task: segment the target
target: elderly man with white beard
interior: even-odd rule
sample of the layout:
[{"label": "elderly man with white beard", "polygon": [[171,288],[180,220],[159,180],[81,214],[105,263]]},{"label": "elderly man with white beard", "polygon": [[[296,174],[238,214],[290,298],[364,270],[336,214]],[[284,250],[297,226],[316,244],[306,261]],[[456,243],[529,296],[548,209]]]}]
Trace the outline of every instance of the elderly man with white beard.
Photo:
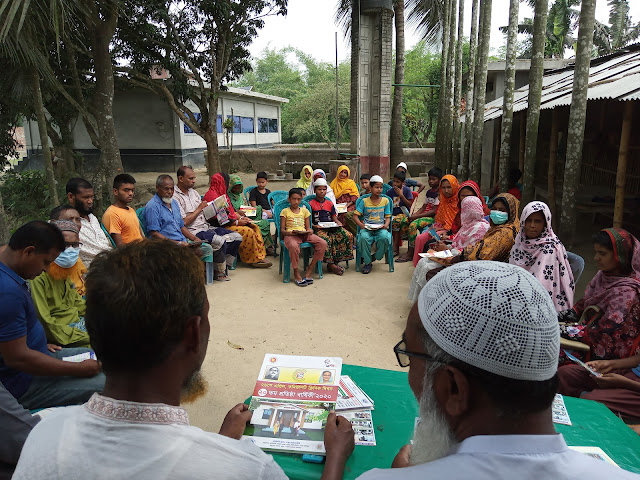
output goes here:
[{"label": "elderly man with white beard", "polygon": [[561,434],[556,434],[552,421],[551,406],[558,383],[557,368],[560,340],[556,313],[548,293],[534,277],[519,267],[498,262],[482,261],[462,263],[443,270],[425,286],[410,313],[402,340],[394,349],[401,366],[409,366],[409,383],[420,405],[420,422],[416,429],[413,444],[404,446],[394,460],[391,470],[375,469],[360,476],[363,480],[404,479],[600,479],[605,478],[628,479],[640,477],[568,448]]}]

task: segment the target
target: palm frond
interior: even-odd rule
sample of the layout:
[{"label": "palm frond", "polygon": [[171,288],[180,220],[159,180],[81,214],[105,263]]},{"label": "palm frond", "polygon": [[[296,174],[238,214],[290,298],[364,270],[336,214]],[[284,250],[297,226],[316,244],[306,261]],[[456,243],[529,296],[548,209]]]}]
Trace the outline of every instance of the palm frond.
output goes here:
[{"label": "palm frond", "polygon": [[351,29],[351,24],[352,0],[338,0],[334,17],[335,24],[341,28],[346,39],[350,39]]},{"label": "palm frond", "polygon": [[445,14],[445,4],[444,0],[406,0],[407,23],[415,27],[416,31],[420,34],[428,46],[436,46],[441,42],[442,36],[442,26],[444,22]]}]

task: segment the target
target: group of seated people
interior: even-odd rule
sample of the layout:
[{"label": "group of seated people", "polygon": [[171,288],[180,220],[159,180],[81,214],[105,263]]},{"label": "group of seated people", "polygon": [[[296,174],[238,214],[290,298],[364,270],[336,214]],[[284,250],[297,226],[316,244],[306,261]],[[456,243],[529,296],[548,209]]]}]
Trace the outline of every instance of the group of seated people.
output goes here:
[{"label": "group of seated people", "polygon": [[[574,302],[575,283],[574,270],[581,273],[585,261],[567,251],[553,229],[550,208],[539,200],[527,204],[519,216],[519,200],[512,193],[496,193],[489,208],[476,183],[470,180],[460,183],[454,175],[444,175],[435,167],[429,173],[429,186],[425,202],[411,217],[397,216],[393,221],[401,235],[410,240],[407,253],[395,261],[413,260],[415,267],[409,291],[409,299],[414,302],[437,274],[454,263],[473,261],[490,261],[505,262],[521,267],[535,277],[547,292],[555,308],[564,341],[559,360],[560,393],[599,400],[630,423],[640,423],[640,242],[624,229],[610,228],[600,231],[593,237],[594,259],[599,271],[588,285],[581,301]],[[596,377],[579,365],[572,363],[564,353],[565,348],[604,376]],[[444,258],[420,256],[425,252],[435,252],[449,250],[460,255]]]},{"label": "group of seated people", "polygon": [[[288,477],[272,457],[241,436],[252,415],[246,404],[238,403],[226,416],[218,434],[189,425],[189,416],[180,404],[201,397],[208,389],[200,372],[210,339],[209,302],[202,278],[204,269],[195,252],[168,239],[136,241],[94,257],[85,282],[85,325],[97,358],[76,363],[62,360],[83,350],[51,348],[37,319],[26,282],[44,272],[74,241],[55,224],[35,221],[18,228],[0,255],[0,380],[8,392],[0,393],[3,440],[0,444],[1,475],[19,480],[38,478],[61,479],[163,478],[172,479],[229,478],[283,479]],[[638,476],[570,449],[552,423],[551,403],[557,390],[560,337],[554,305],[543,285],[522,268],[507,263],[479,261],[456,264],[437,275],[421,293],[410,312],[400,341],[392,348],[401,367],[409,367],[408,383],[419,405],[420,421],[416,423],[413,441],[399,450],[390,469],[371,469],[361,479],[440,478],[509,478],[514,476],[577,479],[634,478]],[[354,432],[349,420],[331,411],[326,419],[324,433],[326,456],[322,474],[324,480],[342,479],[354,447]],[[56,409],[39,420],[20,406],[82,404]],[[448,312],[466,311],[454,329]],[[57,394],[50,402],[38,403],[53,392]],[[503,338],[510,337],[510,348],[504,348]]]}]

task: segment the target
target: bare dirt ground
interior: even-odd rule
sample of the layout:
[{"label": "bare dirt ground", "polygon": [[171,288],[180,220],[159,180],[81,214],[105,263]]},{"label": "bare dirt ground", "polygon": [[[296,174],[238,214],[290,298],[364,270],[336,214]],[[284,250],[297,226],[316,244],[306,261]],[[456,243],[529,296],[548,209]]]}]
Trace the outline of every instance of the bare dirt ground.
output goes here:
[{"label": "bare dirt ground", "polygon": [[[269,269],[254,269],[240,263],[235,271],[230,272],[231,282],[217,282],[207,287],[210,309],[211,335],[208,352],[201,371],[209,383],[208,393],[196,402],[185,406],[193,424],[206,430],[217,431],[227,411],[233,406],[251,395],[263,357],[268,353],[302,355],[339,356],[346,363],[386,369],[399,370],[392,348],[400,338],[411,306],[407,294],[413,271],[412,263],[395,264],[395,273],[390,273],[385,262],[375,262],[373,270],[368,276],[357,273],[353,261],[342,277],[325,272],[323,279],[303,288],[296,287],[294,283],[284,284],[278,272],[278,258],[267,257],[274,265]],[[581,298],[586,284],[595,275],[592,259],[590,236],[600,228],[586,224],[581,239],[574,251],[586,258],[587,266],[576,288],[576,300]],[[151,197],[157,173],[139,173],[134,175],[138,183],[136,203],[143,204]],[[209,183],[205,170],[196,170],[198,176],[196,188],[203,195]],[[296,184],[292,182],[272,182],[267,186],[272,190],[287,190]],[[239,173],[245,187],[255,184],[255,173]]]}]

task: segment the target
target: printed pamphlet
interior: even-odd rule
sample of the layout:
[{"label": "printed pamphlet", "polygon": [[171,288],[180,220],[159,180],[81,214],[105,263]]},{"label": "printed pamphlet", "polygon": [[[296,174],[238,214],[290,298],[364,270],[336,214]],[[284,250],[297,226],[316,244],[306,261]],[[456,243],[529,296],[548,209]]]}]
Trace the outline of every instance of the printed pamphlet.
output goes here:
[{"label": "printed pamphlet", "polygon": [[591,457],[602,461],[607,462],[617,467],[619,467],[601,448],[597,447],[590,447],[572,446],[568,447],[573,450],[587,455]]},{"label": "printed pamphlet", "polygon": [[355,445],[375,446],[376,442],[371,410],[367,409],[368,410],[356,410],[344,412],[339,412],[339,414],[345,417],[351,422],[354,433]]},{"label": "printed pamphlet", "polygon": [[339,388],[339,393],[336,405],[336,411],[341,412],[345,410],[349,410],[374,409],[374,403],[370,397],[347,375],[343,375],[340,377]]},{"label": "printed pamphlet", "polygon": [[593,375],[597,377],[601,377],[603,375],[602,374],[598,372],[590,366],[583,362],[579,359],[566,350],[563,350],[566,356],[575,363],[576,363],[581,366],[587,370]]},{"label": "printed pamphlet", "polygon": [[571,421],[564,402],[563,396],[560,394],[556,394],[553,401],[552,406],[552,419],[554,423],[562,424],[567,425],[572,425]]},{"label": "printed pamphlet", "polygon": [[246,215],[248,217],[255,217],[257,214],[257,207],[242,205],[240,206],[240,211]]},{"label": "printed pamphlet", "polygon": [[365,228],[368,230],[378,230],[384,227],[384,224],[365,224]]},{"label": "printed pamphlet", "polygon": [[345,203],[339,203],[335,205],[336,209],[336,211],[338,214],[347,213],[347,204]]},{"label": "printed pamphlet", "polygon": [[333,222],[318,222],[317,225],[318,227],[323,228],[336,228],[340,226],[337,223]]},{"label": "printed pamphlet", "polygon": [[461,255],[461,251],[457,249],[453,249],[449,250],[445,250],[441,251],[430,250],[426,252],[417,254],[423,258],[438,258],[442,259],[446,258],[450,258]]},{"label": "printed pamphlet", "polygon": [[324,440],[324,430],[329,412],[335,410],[339,389],[342,359],[334,357],[320,357],[267,354],[263,361],[249,406],[252,416],[250,423],[245,430],[244,435],[261,448],[266,450],[325,455]]},{"label": "printed pamphlet", "polygon": [[229,223],[230,208],[225,196],[222,195],[210,202],[208,206],[203,209],[203,213],[207,221],[215,217],[221,226]]},{"label": "printed pamphlet", "polygon": [[81,361],[92,359],[97,360],[97,358],[94,352],[86,352],[80,354],[64,357],[61,359],[64,361],[76,363],[83,362]]}]

